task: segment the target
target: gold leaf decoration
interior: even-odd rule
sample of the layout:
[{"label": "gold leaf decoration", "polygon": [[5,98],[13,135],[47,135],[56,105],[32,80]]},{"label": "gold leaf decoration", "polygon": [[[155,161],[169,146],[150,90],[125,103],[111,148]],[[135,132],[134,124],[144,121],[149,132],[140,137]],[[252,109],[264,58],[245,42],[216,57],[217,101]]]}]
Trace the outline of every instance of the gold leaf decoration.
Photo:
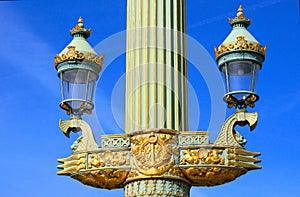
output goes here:
[{"label": "gold leaf decoration", "polygon": [[101,67],[103,66],[103,63],[104,55],[99,56],[95,55],[94,55],[89,52],[85,55],[81,52],[77,51],[75,46],[68,46],[68,51],[64,54],[61,55],[57,54],[54,59],[54,65],[56,66],[60,63],[69,60],[87,60],[95,63]]}]

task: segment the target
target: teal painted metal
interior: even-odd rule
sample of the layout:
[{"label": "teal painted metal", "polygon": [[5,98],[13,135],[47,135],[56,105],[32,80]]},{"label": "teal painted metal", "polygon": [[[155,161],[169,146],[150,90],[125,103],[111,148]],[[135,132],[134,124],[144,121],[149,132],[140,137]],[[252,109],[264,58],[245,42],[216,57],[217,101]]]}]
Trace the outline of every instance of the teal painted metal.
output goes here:
[{"label": "teal painted metal", "polygon": [[238,60],[242,60],[245,61],[247,60],[255,62],[261,65],[265,59],[265,55],[255,49],[255,46],[260,44],[255,38],[247,29],[251,22],[251,20],[244,17],[243,12],[241,7],[240,7],[237,14],[236,18],[232,19],[230,19],[230,23],[233,28],[229,35],[226,38],[218,48],[219,49],[223,47],[221,46],[225,46],[227,47],[230,45],[234,46],[238,41],[238,38],[243,38],[243,41],[246,41],[247,45],[252,45],[253,47],[254,48],[249,47],[245,47],[241,46],[240,48],[233,50],[227,50],[218,55],[217,53],[217,58],[216,58],[219,68],[220,68],[226,63]]},{"label": "teal painted metal", "polygon": [[217,57],[217,62],[220,68],[226,63],[239,60],[246,61],[248,60],[259,64],[260,65],[262,64],[265,58],[264,57],[262,54],[254,51],[248,50],[241,50],[237,51],[232,51],[226,52]]},{"label": "teal painted metal", "polygon": [[168,179],[145,179],[143,180],[139,180],[128,183],[124,186],[124,197],[160,197],[164,196],[173,197],[189,197],[190,195],[190,190],[191,186],[187,183],[183,181]]}]

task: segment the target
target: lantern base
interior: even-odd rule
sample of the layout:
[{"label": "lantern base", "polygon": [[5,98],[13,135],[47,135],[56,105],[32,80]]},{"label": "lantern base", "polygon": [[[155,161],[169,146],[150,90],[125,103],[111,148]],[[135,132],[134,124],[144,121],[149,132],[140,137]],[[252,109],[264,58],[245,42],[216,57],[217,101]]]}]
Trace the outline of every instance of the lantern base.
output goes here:
[{"label": "lantern base", "polygon": [[71,114],[77,118],[79,116],[80,118],[83,113],[91,114],[94,107],[94,105],[92,102],[84,100],[78,99],[66,99],[68,100],[64,100],[60,103],[60,107],[65,110],[66,110],[68,115],[70,115]]},{"label": "lantern base", "polygon": [[247,106],[249,106],[253,108],[255,106],[255,102],[259,100],[259,96],[255,93],[250,91],[237,91],[233,92],[230,92],[224,95],[223,100],[228,104],[228,108],[230,108],[234,107],[242,109],[243,108],[247,108]]}]

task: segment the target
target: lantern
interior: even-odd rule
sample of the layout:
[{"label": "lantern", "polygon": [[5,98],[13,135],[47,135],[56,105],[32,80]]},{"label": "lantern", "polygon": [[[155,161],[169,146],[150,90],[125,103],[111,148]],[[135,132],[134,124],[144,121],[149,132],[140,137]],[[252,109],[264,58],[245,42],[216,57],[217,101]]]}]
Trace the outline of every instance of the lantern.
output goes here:
[{"label": "lantern", "polygon": [[103,55],[99,57],[86,40],[90,36],[91,29],[85,29],[83,25],[83,21],[81,17],[80,17],[76,26],[70,31],[73,38],[71,42],[60,54],[56,55],[54,62],[56,68],[61,82],[61,88],[62,100],[60,104],[60,107],[67,111],[67,114],[71,114],[75,117],[80,117],[84,113],[91,114],[94,107],[93,101],[95,88],[103,63]]},{"label": "lantern", "polygon": [[223,100],[228,103],[228,107],[230,108],[234,106],[238,108],[246,108],[247,106],[254,107],[254,103],[259,99],[256,89],[258,74],[262,66],[262,64],[265,58],[266,47],[262,47],[260,43],[253,37],[247,29],[251,22],[252,21],[244,16],[242,6],[240,6],[236,17],[228,20],[233,28],[231,32],[222,44],[217,49],[215,46],[215,52],[218,65],[224,79],[226,90]]}]

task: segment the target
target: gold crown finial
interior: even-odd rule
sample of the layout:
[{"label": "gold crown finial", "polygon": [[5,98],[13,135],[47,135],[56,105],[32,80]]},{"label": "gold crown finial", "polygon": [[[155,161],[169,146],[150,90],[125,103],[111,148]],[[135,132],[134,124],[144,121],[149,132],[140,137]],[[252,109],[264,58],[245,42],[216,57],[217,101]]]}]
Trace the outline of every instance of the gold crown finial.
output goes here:
[{"label": "gold crown finial", "polygon": [[83,18],[80,16],[78,20],[78,23],[83,23]]},{"label": "gold crown finial", "polygon": [[238,9],[238,12],[243,12],[243,8],[241,4]]},{"label": "gold crown finial", "polygon": [[83,18],[80,16],[78,20],[78,22],[70,31],[71,35],[78,33],[83,34],[84,34],[85,38],[88,38],[92,30],[91,28],[89,29],[85,29],[84,26],[83,22]]}]

